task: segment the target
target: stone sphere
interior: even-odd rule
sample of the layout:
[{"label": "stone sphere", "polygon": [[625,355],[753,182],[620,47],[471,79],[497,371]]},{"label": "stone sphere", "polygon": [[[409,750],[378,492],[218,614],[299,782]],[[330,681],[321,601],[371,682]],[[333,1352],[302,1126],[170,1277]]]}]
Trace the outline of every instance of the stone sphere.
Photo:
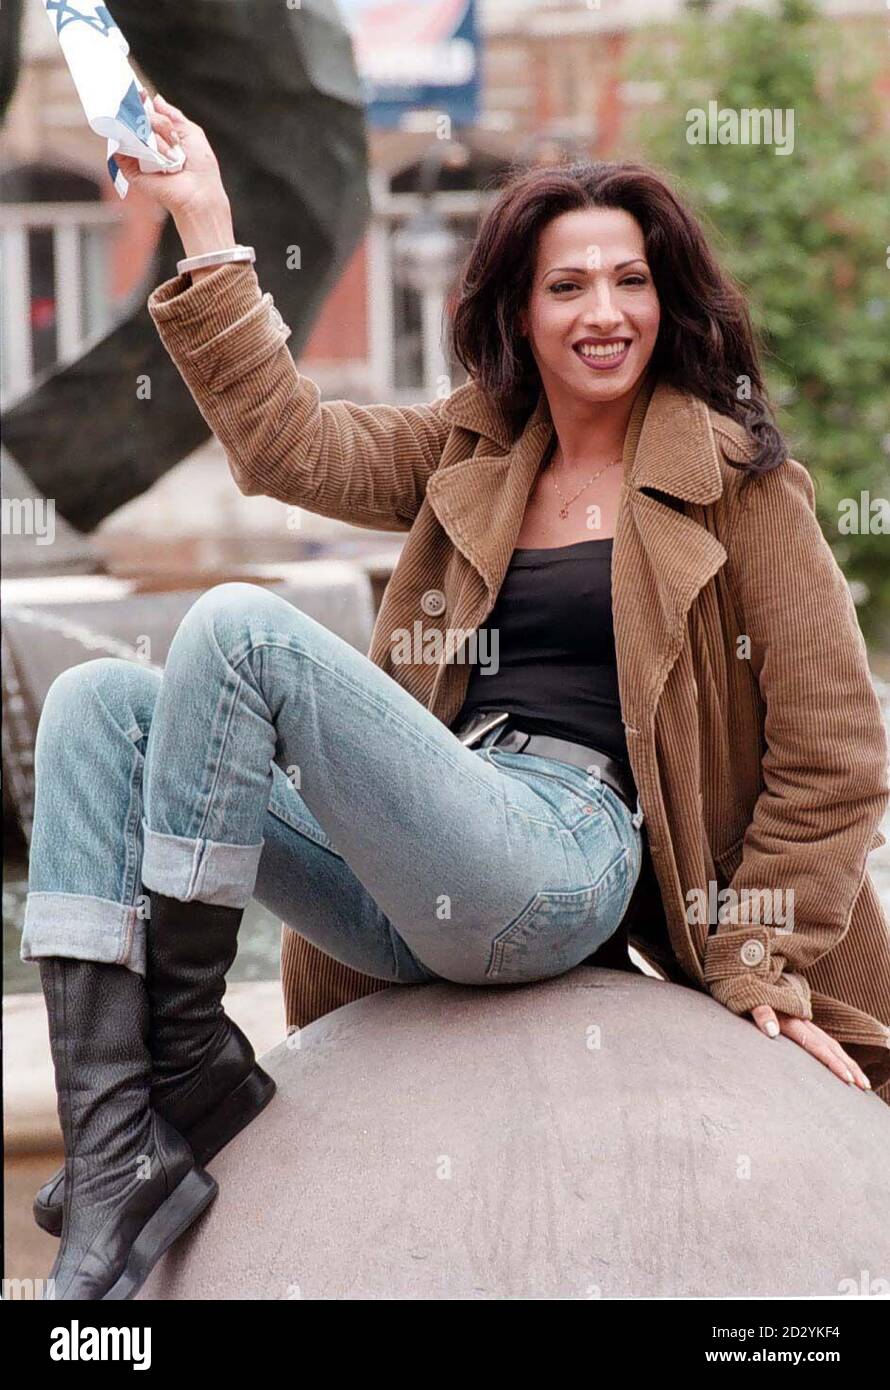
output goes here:
[{"label": "stone sphere", "polygon": [[267,1109],[209,1165],[221,1188],[214,1204],[158,1265],[139,1296],[148,1299],[555,1299],[828,1295],[887,1291],[890,1279],[890,1108],[876,1096],[845,1084],[788,1038],[769,1039],[747,1018],[734,1016],[704,993],[635,974],[583,966],[557,979],[524,986],[477,988],[444,984],[390,988],[338,1009],[285,1041],[261,1059],[280,1088]]}]

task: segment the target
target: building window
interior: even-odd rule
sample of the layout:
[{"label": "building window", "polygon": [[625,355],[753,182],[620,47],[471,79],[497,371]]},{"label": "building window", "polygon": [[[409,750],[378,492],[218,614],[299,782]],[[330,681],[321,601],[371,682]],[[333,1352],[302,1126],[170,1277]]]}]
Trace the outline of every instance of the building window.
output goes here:
[{"label": "building window", "polygon": [[0,389],[4,403],[27,392],[35,380],[63,361],[78,357],[90,340],[108,330],[112,315],[106,276],[108,253],[106,238],[119,221],[114,209],[101,200],[98,184],[79,175],[38,165],[6,171],[0,178],[0,265],[0,340],[2,344],[2,373]]}]

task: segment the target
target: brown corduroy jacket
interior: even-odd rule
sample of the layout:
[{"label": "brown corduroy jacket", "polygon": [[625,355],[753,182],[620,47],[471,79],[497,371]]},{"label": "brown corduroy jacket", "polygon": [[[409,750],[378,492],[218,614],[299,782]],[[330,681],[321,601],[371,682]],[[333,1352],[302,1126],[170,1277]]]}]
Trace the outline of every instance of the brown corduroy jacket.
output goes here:
[{"label": "brown corduroy jacket", "polygon": [[[737,1015],[759,1004],[816,1022],[851,1052],[890,1102],[890,931],[866,865],[869,851],[885,842],[878,828],[889,797],[887,741],[853,601],[815,515],[813,484],[804,466],[792,459],[758,479],[727,463],[751,457],[751,443],[740,425],[663,382],[645,379],[634,401],[624,448],[624,484],[612,551],[612,601],[619,691],[628,752],[642,807],[650,874],[635,894],[634,917],[644,954],[648,915],[665,925],[673,960],[667,976],[704,990]],[[515,439],[500,407],[472,381],[433,403],[404,408],[321,401],[318,388],[298,371],[285,344],[290,331],[249,265],[224,266],[195,284],[180,275],[156,287],[147,303],[156,325],[206,421],[224,446],[237,487],[360,526],[409,533],[377,616],[368,657],[449,726],[463,702],[471,666],[447,646],[447,631],[472,632],[486,620],[500,589],[553,424],[545,394]],[[394,634],[422,616],[425,628],[440,625],[447,647],[440,665],[393,661]],[[383,986],[337,965],[330,990],[305,979],[303,1016]],[[445,595],[440,617],[431,616],[421,598],[433,590]],[[727,915],[718,922],[713,895],[732,889]],[[303,966],[324,964],[322,953],[302,953]]]}]

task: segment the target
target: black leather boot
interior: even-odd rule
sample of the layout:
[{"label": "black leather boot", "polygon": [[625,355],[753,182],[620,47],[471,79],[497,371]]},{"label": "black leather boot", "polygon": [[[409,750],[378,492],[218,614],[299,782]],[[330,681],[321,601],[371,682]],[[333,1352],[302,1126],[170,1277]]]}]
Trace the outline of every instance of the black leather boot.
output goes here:
[{"label": "black leather boot", "polygon": [[125,966],[50,956],[39,961],[47,1012],[65,1154],[62,1243],[49,1276],[48,1300],[116,1300],[133,1298],[161,1256],[211,1202],[218,1191],[215,1181],[195,1164],[189,1144],[150,1107],[151,1059],[147,1044],[149,1009],[144,980]]},{"label": "black leather boot", "polygon": [[243,909],[180,901],[149,890],[150,909],[146,980],[150,1001],[150,1047],[153,1065],[153,1102],[176,1128],[188,1121],[189,1139],[197,1153],[215,1154],[260,1113],[277,1089],[271,1077],[256,1063],[254,1051],[242,1031],[227,1016],[222,1005],[228,971],[235,958]]},{"label": "black leather boot", "polygon": [[[146,984],[150,1001],[149,1049],[152,1057],[151,1107],[189,1141],[197,1166],[203,1167],[268,1104],[276,1088],[268,1074],[256,1064],[254,1050],[243,1032],[225,1015],[222,1005],[226,974],[235,957],[243,910],[177,900],[149,891],[150,912],[146,940],[147,968]],[[37,1224],[53,1235],[61,1234],[65,1171],[62,1167],[40,1188],[32,1208]]]}]

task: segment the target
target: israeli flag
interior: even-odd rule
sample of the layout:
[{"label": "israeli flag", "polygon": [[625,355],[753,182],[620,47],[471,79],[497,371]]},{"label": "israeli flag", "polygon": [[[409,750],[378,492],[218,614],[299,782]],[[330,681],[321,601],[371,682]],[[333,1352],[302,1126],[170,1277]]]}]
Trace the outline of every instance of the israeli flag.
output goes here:
[{"label": "israeli flag", "polygon": [[150,120],[151,100],[128,63],[129,45],[106,6],[89,0],[43,0],[44,7],[56,34],[70,71],[89,126],[98,134],[107,136],[107,168],[119,197],[126,198],[129,185],[114,156],[118,152],[138,158],[141,172],[177,172],[185,162],[184,150],[175,158],[166,157],[158,148]]}]

